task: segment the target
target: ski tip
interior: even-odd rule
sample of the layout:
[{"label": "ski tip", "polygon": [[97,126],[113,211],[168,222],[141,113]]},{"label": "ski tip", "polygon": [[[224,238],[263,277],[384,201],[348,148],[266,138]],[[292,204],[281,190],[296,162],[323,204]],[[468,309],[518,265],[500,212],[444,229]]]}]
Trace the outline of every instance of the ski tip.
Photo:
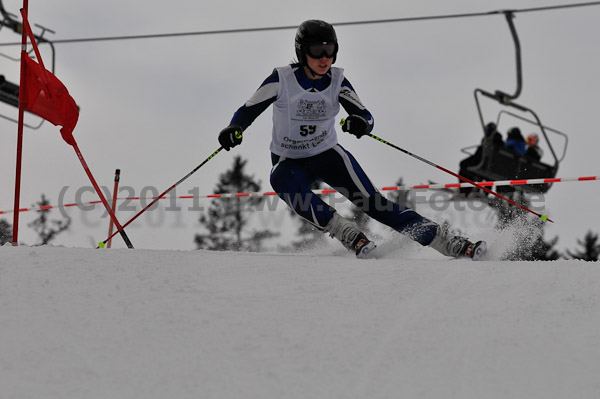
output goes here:
[{"label": "ski tip", "polygon": [[487,243],[484,241],[479,241],[475,243],[470,256],[473,261],[477,261],[482,260],[483,256],[486,254],[487,250]]},{"label": "ski tip", "polygon": [[371,257],[370,253],[376,248],[376,244],[373,242],[367,240],[367,242],[362,245],[356,252],[356,257],[359,259],[367,259]]}]

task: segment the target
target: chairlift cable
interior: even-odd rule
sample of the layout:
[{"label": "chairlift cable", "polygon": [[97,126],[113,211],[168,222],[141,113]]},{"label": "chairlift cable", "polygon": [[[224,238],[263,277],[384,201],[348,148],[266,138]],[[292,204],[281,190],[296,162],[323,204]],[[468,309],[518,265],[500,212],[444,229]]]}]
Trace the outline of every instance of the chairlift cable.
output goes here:
[{"label": "chairlift cable", "polygon": [[[518,13],[548,11],[552,10],[583,7],[588,6],[596,6],[600,5],[600,1],[537,7],[519,9],[495,10],[495,11],[427,16],[386,19],[366,20],[343,22],[331,23],[335,26],[344,26],[407,22],[447,19],[477,17],[488,16],[502,14],[509,12],[514,14]],[[162,33],[138,35],[130,35],[98,37],[66,39],[53,40],[52,43],[57,44],[66,44],[90,42],[111,41],[146,39],[169,38],[192,36],[225,34],[258,32],[297,29],[297,25],[232,29],[171,33]],[[0,46],[19,45],[20,43],[12,42],[14,43],[0,43]]]}]

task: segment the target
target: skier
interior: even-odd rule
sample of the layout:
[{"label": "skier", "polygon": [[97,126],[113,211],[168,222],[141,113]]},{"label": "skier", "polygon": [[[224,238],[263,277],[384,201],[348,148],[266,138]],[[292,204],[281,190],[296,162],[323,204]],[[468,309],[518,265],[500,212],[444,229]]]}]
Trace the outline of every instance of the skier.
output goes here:
[{"label": "skier", "polygon": [[345,78],[342,68],[333,67],[339,48],[335,30],[330,24],[319,20],[307,20],[300,25],[295,36],[295,48],[297,62],[275,69],[248,101],[235,112],[229,125],[220,132],[218,140],[226,151],[242,143],[242,133],[269,105],[273,104],[273,127],[270,147],[273,167],[270,176],[271,185],[280,197],[298,214],[318,229],[337,239],[360,259],[365,257],[377,246],[364,235],[354,223],[339,214],[310,190],[311,185],[317,181],[323,181],[343,194],[355,205],[361,207],[371,217],[422,244],[430,246],[446,256],[479,259],[486,249],[485,241],[474,243],[463,237],[451,233],[447,226],[441,226],[423,217],[414,211],[387,200],[373,185],[355,158],[338,143],[335,127],[335,118],[342,105],[349,115],[342,123],[342,130],[359,138],[373,130],[374,118],[361,102],[349,81]]}]

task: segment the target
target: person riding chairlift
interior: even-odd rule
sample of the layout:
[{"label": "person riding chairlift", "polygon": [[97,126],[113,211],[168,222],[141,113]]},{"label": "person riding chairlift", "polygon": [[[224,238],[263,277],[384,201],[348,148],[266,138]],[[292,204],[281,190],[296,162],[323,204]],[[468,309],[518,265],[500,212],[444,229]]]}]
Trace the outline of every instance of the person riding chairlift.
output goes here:
[{"label": "person riding chairlift", "polygon": [[527,136],[526,141],[527,148],[525,154],[528,157],[537,161],[540,161],[543,155],[543,150],[539,146],[539,137],[536,133],[532,133]]},{"label": "person riding chairlift", "polygon": [[[472,180],[478,180],[478,175],[468,170],[467,168],[478,165],[482,160],[484,149],[491,147],[495,148],[504,146],[504,142],[501,135],[497,130],[497,125],[493,121],[486,124],[484,131],[484,136],[474,154],[461,161],[459,165],[460,169],[459,174],[462,176]],[[462,196],[467,196],[474,191],[474,187],[462,187],[458,190]],[[463,183],[460,179],[459,183]]]},{"label": "person riding chairlift", "polygon": [[512,127],[507,133],[507,139],[505,143],[505,147],[512,150],[518,154],[523,155],[526,153],[526,145],[525,140],[521,133],[520,129],[517,127]]}]

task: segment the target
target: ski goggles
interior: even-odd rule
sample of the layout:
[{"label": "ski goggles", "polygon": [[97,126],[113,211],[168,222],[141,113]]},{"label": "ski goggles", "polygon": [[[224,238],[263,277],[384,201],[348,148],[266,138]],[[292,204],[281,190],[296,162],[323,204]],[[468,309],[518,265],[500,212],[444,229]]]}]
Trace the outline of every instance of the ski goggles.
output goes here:
[{"label": "ski goggles", "polygon": [[333,58],[335,55],[337,50],[336,48],[337,46],[333,43],[323,43],[319,44],[311,44],[306,47],[306,54],[315,59],[319,59],[323,57],[329,58]]}]

